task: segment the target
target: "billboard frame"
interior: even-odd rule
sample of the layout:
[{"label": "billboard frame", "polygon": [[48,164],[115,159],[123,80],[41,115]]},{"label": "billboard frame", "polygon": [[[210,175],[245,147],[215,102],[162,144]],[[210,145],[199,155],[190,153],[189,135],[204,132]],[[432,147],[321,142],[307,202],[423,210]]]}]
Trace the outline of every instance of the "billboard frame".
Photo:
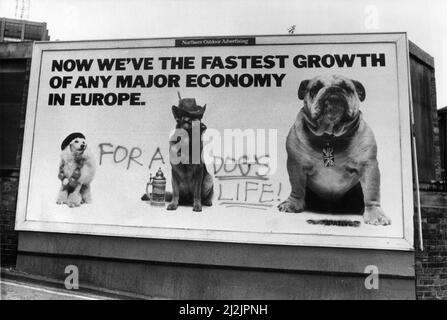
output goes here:
[{"label": "billboard frame", "polygon": [[[408,64],[409,60],[407,34],[403,32],[393,33],[290,35],[200,37],[143,39],[42,42],[34,43],[30,82],[36,84],[30,86],[28,98],[17,208],[16,223],[16,230],[23,231],[35,231],[143,238],[248,243],[352,248],[406,250],[413,250],[413,192],[409,185],[413,186],[411,152],[411,106]],[[402,183],[404,187],[402,195],[403,211],[403,238],[299,234],[276,234],[234,231],[139,227],[96,224],[88,224],[38,221],[27,219],[27,207],[34,138],[34,133],[38,96],[40,72],[43,51],[52,51],[65,50],[69,42],[71,50],[95,50],[129,48],[175,47],[175,40],[182,39],[246,38],[251,37],[256,39],[256,45],[319,44],[391,43],[395,44],[397,58],[398,106],[400,121],[400,140],[402,159]]]}]

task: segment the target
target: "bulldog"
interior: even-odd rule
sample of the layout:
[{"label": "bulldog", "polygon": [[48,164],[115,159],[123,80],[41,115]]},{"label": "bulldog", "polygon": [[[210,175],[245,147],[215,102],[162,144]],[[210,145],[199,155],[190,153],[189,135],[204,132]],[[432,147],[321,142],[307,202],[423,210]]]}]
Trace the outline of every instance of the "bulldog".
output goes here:
[{"label": "bulldog", "polygon": [[287,168],[291,186],[291,193],[288,199],[278,205],[279,211],[299,213],[305,210],[331,212],[337,211],[345,213],[352,213],[363,214],[364,222],[368,224],[379,225],[387,225],[391,223],[390,219],[383,211],[380,204],[380,175],[377,158],[377,147],[373,132],[363,119],[359,106],[366,97],[365,88],[360,82],[336,75],[328,75],[302,81],[298,91],[298,97],[304,104],[291,128],[286,141],[287,158]]}]

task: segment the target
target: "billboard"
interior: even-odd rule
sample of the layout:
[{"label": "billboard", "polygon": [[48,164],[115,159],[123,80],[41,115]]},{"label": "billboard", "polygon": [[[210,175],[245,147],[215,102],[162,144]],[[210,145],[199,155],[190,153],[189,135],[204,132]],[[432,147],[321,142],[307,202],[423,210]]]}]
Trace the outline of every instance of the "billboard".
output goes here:
[{"label": "billboard", "polygon": [[41,42],[34,45],[20,183],[16,229],[21,230],[118,236],[250,243],[410,250],[413,246],[413,211],[408,60],[407,41],[405,33],[381,34],[263,36],[63,42]]}]

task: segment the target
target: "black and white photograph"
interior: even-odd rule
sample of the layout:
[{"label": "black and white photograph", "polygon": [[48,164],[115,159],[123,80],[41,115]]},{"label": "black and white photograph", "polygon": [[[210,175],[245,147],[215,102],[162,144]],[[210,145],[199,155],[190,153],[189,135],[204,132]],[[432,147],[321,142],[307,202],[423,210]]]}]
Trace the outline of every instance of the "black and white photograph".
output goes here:
[{"label": "black and white photograph", "polygon": [[447,126],[447,40],[442,36],[447,24],[442,14],[447,8],[442,0],[386,1],[320,0],[316,1],[118,0],[65,1],[2,0],[0,4],[1,222],[1,300],[184,300],[170,309],[168,318],[269,318],[275,314],[274,300],[447,300],[447,261],[445,233],[447,229]]}]

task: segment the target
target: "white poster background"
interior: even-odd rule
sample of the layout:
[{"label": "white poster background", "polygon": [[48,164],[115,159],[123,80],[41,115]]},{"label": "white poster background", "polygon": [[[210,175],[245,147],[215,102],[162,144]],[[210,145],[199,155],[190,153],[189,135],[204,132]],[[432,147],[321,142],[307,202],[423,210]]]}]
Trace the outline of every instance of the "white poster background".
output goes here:
[{"label": "white poster background", "polygon": [[[30,93],[27,120],[23,162],[30,162],[21,170],[30,174],[21,176],[18,230],[101,234],[123,236],[242,242],[404,249],[412,248],[412,238],[408,239],[408,216],[412,217],[412,197],[408,91],[408,84],[401,85],[407,78],[405,64],[406,52],[399,52],[395,41],[370,42],[350,41],[349,36],[331,43],[331,37],[309,36],[309,44],[299,37],[257,38],[257,46],[207,47],[175,48],[172,39],[167,47],[158,47],[157,40],[102,42],[48,43],[36,44],[30,86],[37,86]],[[381,176],[381,206],[393,223],[388,226],[365,225],[360,215],[331,215],[306,212],[297,214],[279,212],[276,206],[289,195],[290,187],[286,166],[285,139],[303,103],[296,96],[300,82],[324,74],[338,74],[361,82],[366,90],[366,100],[359,105],[364,119],[374,132],[378,148],[378,159]],[[264,181],[246,179],[222,181],[214,177],[214,206],[204,208],[201,213],[193,212],[191,207],[180,206],[175,212],[156,207],[139,199],[145,192],[150,173],[154,174],[160,166],[167,179],[167,189],[172,191],[168,147],[169,134],[175,126],[171,110],[171,105],[178,105],[177,90],[185,98],[195,98],[199,105],[208,105],[202,121],[209,127],[223,133],[224,129],[277,129],[277,170]],[[70,132],[83,132],[96,159],[97,171],[92,184],[93,203],[76,208],[55,204],[60,183],[57,177],[61,142]],[[264,69],[160,70],[157,57],[194,56],[198,67],[202,56],[219,56],[224,57],[229,55],[288,55],[285,68]],[[222,74],[287,73],[280,87],[185,88],[184,83],[185,75],[190,73]],[[141,92],[141,100],[146,102],[146,106],[69,106],[68,98],[64,106],[48,106],[48,94],[55,92]],[[89,72],[51,72],[52,60],[76,59],[135,58],[154,57],[154,70],[126,71],[99,71],[95,62]],[[359,54],[364,53],[385,53],[386,67],[361,67],[357,61],[352,68],[295,68],[292,63],[294,55]],[[114,88],[115,74],[144,74],[180,74],[180,88]],[[85,76],[113,75],[108,88],[57,90],[50,88],[49,79],[55,75]],[[104,147],[105,151],[113,151],[120,145],[129,151],[136,146],[142,150],[142,156],[137,159],[142,165],[132,162],[127,169],[128,158],[118,164],[113,161],[113,155],[103,155],[100,165],[100,147],[101,143],[110,143],[114,148]],[[326,226],[308,224],[307,219],[345,219],[362,222],[359,227]],[[271,205],[253,208],[230,206],[225,203],[258,203],[263,182],[268,184],[267,189],[273,193],[263,193],[264,204]],[[155,161],[148,167],[158,147],[166,163]],[[249,180],[249,188],[257,187],[258,191],[244,193],[245,185]],[[283,44],[259,44],[271,42],[283,40]],[[215,177],[212,165],[207,170]],[[121,160],[124,148],[117,155]]]}]

